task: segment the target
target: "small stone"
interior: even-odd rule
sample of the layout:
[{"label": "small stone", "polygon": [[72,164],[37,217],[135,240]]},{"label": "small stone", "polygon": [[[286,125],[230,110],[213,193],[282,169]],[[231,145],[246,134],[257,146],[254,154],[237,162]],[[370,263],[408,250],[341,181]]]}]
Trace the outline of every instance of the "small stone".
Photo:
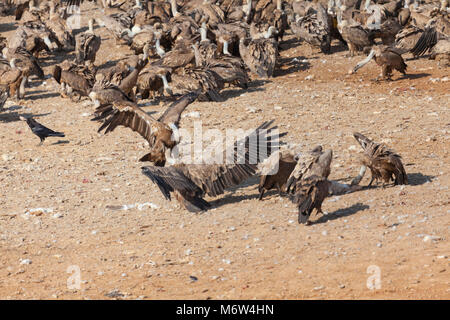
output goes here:
[{"label": "small stone", "polygon": [[317,286],[319,287],[314,287],[313,290],[315,291],[319,291],[324,289],[326,287],[322,286]]},{"label": "small stone", "polygon": [[32,263],[33,262],[29,259],[21,259],[20,262],[21,265],[28,265]]}]

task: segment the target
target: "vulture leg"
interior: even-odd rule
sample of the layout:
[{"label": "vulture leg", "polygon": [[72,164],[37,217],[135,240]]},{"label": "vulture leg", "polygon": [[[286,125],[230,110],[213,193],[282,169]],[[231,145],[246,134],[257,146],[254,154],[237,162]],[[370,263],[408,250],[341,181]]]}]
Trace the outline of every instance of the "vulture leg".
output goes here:
[{"label": "vulture leg", "polygon": [[262,188],[261,187],[258,200],[262,200],[265,190],[266,189]]},{"label": "vulture leg", "polygon": [[28,78],[29,77],[25,76],[22,79],[22,80],[20,84],[18,97],[19,99],[23,99],[25,94],[25,86],[27,82]]}]

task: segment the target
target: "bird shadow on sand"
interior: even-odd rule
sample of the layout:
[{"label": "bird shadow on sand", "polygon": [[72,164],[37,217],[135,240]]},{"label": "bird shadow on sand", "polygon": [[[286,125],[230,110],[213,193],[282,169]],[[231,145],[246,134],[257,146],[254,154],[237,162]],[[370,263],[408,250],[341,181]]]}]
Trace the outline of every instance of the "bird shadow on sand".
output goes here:
[{"label": "bird shadow on sand", "polygon": [[17,112],[11,112],[9,113],[1,113],[0,116],[0,122],[7,123],[16,121],[20,121],[20,116],[27,118],[30,117],[36,118],[48,115],[51,113],[38,114],[28,113],[20,113],[20,114]]},{"label": "bird shadow on sand", "polygon": [[301,40],[295,37],[292,38],[287,40],[285,40],[281,41],[279,47],[280,51],[288,50],[292,48],[294,48],[300,45],[302,42]]},{"label": "bird shadow on sand", "polygon": [[408,175],[407,173],[408,181],[409,185],[415,186],[422,185],[429,182],[432,182],[433,178],[435,178],[435,176],[428,175],[424,175],[421,173],[409,173]]},{"label": "bird shadow on sand", "polygon": [[418,73],[416,74],[408,74],[404,75],[396,80],[400,80],[407,79],[413,80],[418,79],[425,77],[431,76],[431,74],[427,73]]},{"label": "bird shadow on sand", "polygon": [[369,206],[361,203],[356,203],[349,207],[341,209],[339,209],[326,215],[323,215],[318,219],[314,221],[310,221],[312,226],[312,224],[316,224],[325,223],[329,221],[345,217],[358,213],[360,211],[365,210],[370,208]]},{"label": "bird shadow on sand", "polygon": [[[57,97],[61,96],[60,95],[59,93],[43,91],[39,90],[37,91],[29,92],[29,94],[27,94],[26,98],[33,101],[35,100],[42,99]],[[45,92],[47,93],[42,93]]]},{"label": "bird shadow on sand", "polygon": [[224,205],[237,203],[242,201],[244,200],[248,200],[257,199],[259,195],[257,194],[253,194],[251,195],[229,195],[225,196],[225,197],[210,201],[208,202],[211,204],[212,208],[217,208]]},{"label": "bird shadow on sand", "polygon": [[286,58],[281,58],[279,61],[279,65],[282,66],[288,66],[288,68],[287,69],[283,69],[277,68],[274,72],[274,77],[283,76],[293,73],[307,70],[310,68],[310,64],[308,60],[305,56],[296,56],[298,57],[290,58],[292,57]]},{"label": "bird shadow on sand", "polygon": [[2,32],[6,32],[14,30],[18,27],[15,26],[15,23],[1,23],[0,25],[0,29]]},{"label": "bird shadow on sand", "polygon": [[57,145],[64,144],[68,144],[71,142],[68,140],[57,140],[59,141],[49,144],[52,145]]},{"label": "bird shadow on sand", "polygon": [[227,88],[221,91],[220,95],[223,99],[224,102],[228,99],[233,98],[240,96],[245,93],[249,92],[251,93],[252,92],[265,91],[265,89],[261,88],[264,84],[272,82],[269,80],[256,79],[248,83],[248,87],[246,89],[240,88],[239,89],[235,88]]}]

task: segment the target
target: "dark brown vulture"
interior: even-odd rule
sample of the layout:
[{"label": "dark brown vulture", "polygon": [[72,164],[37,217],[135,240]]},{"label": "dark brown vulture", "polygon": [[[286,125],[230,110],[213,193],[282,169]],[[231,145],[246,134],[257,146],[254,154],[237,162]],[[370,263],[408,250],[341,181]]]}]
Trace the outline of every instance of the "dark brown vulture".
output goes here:
[{"label": "dark brown vulture", "polygon": [[259,195],[259,200],[262,199],[265,191],[277,188],[279,195],[286,190],[286,183],[288,179],[295,167],[297,163],[293,154],[289,150],[285,150],[285,152],[274,153],[269,157],[267,165],[263,167],[261,171],[261,175],[260,182],[258,187]]},{"label": "dark brown vulture", "polygon": [[392,75],[392,69],[395,69],[400,72],[404,75],[406,75],[406,70],[407,66],[404,61],[401,55],[393,48],[381,45],[373,47],[367,58],[357,64],[349,73],[352,74],[365,65],[373,58],[378,65],[382,67],[382,72],[380,76],[384,79],[390,80]]},{"label": "dark brown vulture", "polygon": [[374,142],[363,135],[357,132],[353,134],[355,138],[364,150],[363,156],[361,160],[362,166],[359,175],[352,181],[352,185],[358,184],[363,177],[367,167],[370,169],[372,176],[368,186],[372,184],[374,180],[384,180],[384,183],[388,183],[390,180],[394,180],[394,185],[404,184],[408,184],[407,174],[406,173],[401,160],[401,156],[391,150],[385,145]]},{"label": "dark brown vulture", "polygon": [[[202,198],[206,195],[213,197],[223,194],[226,189],[240,184],[250,177],[256,174],[258,164],[266,159],[279,145],[278,138],[284,134],[278,134],[277,126],[271,127],[273,121],[265,122],[250,134],[238,141],[232,146],[232,150],[228,150],[224,158],[231,154],[234,160],[228,163],[218,164],[186,164],[182,163],[166,167],[142,167],[142,172],[156,184],[166,199],[171,201],[171,195],[173,192],[175,197],[189,212],[200,212],[208,209],[212,206]],[[242,155],[237,151],[243,149]],[[263,141],[268,143],[260,143]]]},{"label": "dark brown vulture", "polygon": [[291,194],[290,198],[298,207],[298,222],[303,224],[307,223],[310,216],[315,207],[318,213],[322,212],[321,207],[323,200],[329,195],[331,182],[327,180],[331,170],[330,168],[332,159],[332,150],[330,149],[323,152],[320,145],[308,153],[297,155],[297,164],[287,182],[287,189]]}]

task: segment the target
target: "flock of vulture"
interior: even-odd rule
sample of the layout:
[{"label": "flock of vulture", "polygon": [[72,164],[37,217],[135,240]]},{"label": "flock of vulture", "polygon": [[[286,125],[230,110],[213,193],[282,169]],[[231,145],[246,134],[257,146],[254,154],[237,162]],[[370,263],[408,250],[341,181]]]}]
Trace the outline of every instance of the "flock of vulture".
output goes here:
[{"label": "flock of vulture", "polygon": [[[222,101],[221,91],[227,86],[236,86],[245,89],[253,77],[270,78],[280,63],[279,55],[280,45],[288,32],[326,54],[331,54],[331,43],[335,38],[348,48],[350,55],[360,54],[368,56],[348,72],[354,73],[373,59],[382,69],[380,77],[390,80],[393,69],[405,74],[407,66],[401,54],[412,53],[415,59],[427,54],[442,66],[450,64],[450,32],[448,0],[420,2],[416,0],[331,0],[327,2],[298,0],[135,0],[95,0],[98,15],[88,20],[87,26],[78,25],[85,15],[83,0],[0,0],[0,15],[15,15],[16,30],[8,40],[0,34],[0,111],[7,99],[26,99],[26,88],[29,82],[47,79],[40,65],[42,60],[52,56],[64,57],[64,62],[52,66],[51,76],[60,86],[61,98],[77,101],[85,97],[94,103],[93,120],[101,122],[98,132],[110,132],[121,125],[139,133],[149,143],[149,152],[139,160],[153,164],[142,168],[142,173],[158,186],[165,198],[170,200],[173,195],[188,211],[197,212],[207,210],[210,206],[203,196],[215,196],[257,174],[261,175],[259,190],[261,200],[265,191],[275,188],[289,196],[299,207],[298,223],[307,223],[313,208],[320,212],[322,201],[329,195],[356,190],[368,166],[373,180],[381,180],[384,185],[391,181],[395,184],[408,184],[407,177],[400,156],[383,144],[376,143],[359,133],[353,135],[364,150],[359,174],[349,186],[328,180],[333,152],[319,146],[308,152],[296,154],[289,150],[277,150],[285,133],[279,134],[273,121],[267,121],[230,147],[235,162],[224,164],[183,164],[172,157],[172,150],[180,143],[179,122],[183,111],[194,101]],[[135,53],[108,67],[96,65],[96,55],[103,42],[97,31],[103,28],[112,36],[117,46],[128,46]],[[138,100],[168,97],[174,101],[157,120],[138,106]],[[49,136],[63,137],[64,133],[51,130],[31,118],[22,118],[42,142]],[[275,174],[269,170],[275,165],[279,168]],[[264,146],[257,141],[269,141]]]}]

